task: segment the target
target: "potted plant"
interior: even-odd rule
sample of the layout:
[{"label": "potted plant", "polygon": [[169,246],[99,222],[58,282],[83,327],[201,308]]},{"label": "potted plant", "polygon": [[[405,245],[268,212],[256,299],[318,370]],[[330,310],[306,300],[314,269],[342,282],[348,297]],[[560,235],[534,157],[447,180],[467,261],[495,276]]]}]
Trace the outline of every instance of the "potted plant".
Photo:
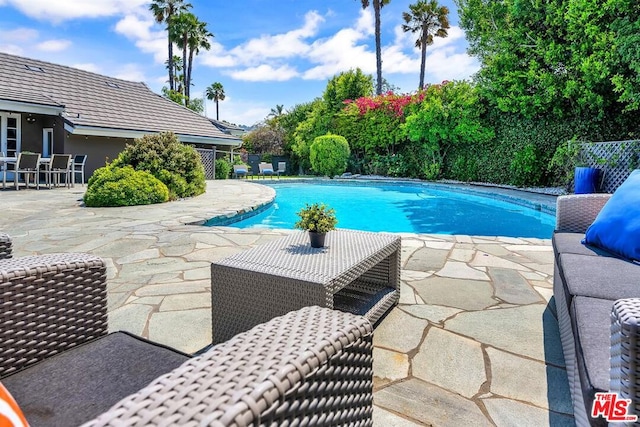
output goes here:
[{"label": "potted plant", "polygon": [[316,203],[310,205],[306,203],[305,207],[298,211],[297,214],[301,219],[294,224],[295,228],[309,231],[311,247],[316,248],[324,247],[326,233],[334,229],[337,222],[334,209],[330,208],[324,204]]},{"label": "potted plant", "polygon": [[573,183],[574,191],[577,194],[595,193],[598,188],[599,177],[601,172],[599,168],[593,165],[603,165],[607,163],[606,159],[597,156],[585,147],[574,139],[561,143],[557,148],[555,153],[549,164],[550,168],[555,170],[557,174],[561,176],[569,192]]}]

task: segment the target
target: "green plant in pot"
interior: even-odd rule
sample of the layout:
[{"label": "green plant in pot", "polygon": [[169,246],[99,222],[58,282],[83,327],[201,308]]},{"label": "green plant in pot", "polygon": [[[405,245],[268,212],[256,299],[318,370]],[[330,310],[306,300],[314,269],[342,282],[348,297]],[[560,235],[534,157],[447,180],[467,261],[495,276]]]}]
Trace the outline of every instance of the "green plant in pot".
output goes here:
[{"label": "green plant in pot", "polygon": [[306,204],[305,207],[298,211],[297,214],[301,219],[294,224],[295,228],[304,230],[308,230],[312,247],[317,248],[324,247],[326,233],[335,229],[337,222],[334,209],[328,207],[327,205],[318,203]]}]

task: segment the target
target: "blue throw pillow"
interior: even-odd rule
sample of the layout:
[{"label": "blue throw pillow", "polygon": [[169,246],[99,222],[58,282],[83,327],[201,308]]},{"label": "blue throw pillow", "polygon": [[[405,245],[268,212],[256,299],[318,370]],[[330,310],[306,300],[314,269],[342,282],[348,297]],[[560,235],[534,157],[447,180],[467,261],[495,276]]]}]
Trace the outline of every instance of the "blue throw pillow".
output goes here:
[{"label": "blue throw pillow", "polygon": [[627,179],[614,193],[598,215],[594,222],[586,231],[584,243],[595,246],[632,261],[640,261],[640,170],[635,170]]}]

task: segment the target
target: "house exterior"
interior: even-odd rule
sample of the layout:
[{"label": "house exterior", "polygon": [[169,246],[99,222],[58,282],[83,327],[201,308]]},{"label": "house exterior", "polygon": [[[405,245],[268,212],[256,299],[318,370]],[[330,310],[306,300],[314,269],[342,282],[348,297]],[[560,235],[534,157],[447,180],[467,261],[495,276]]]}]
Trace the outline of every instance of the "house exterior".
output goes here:
[{"label": "house exterior", "polygon": [[246,129],[230,123],[223,121],[209,118],[209,120],[220,130],[225,133],[239,137],[241,137],[247,133]]},{"label": "house exterior", "polygon": [[0,151],[11,157],[22,151],[40,152],[45,158],[54,153],[87,154],[86,176],[116,157],[124,148],[126,144],[146,134],[168,131],[174,132],[182,142],[202,148],[219,148],[227,150],[239,147],[242,141],[239,137],[221,131],[208,119],[153,92],[144,83],[127,81],[69,67],[8,54],[0,52]]}]

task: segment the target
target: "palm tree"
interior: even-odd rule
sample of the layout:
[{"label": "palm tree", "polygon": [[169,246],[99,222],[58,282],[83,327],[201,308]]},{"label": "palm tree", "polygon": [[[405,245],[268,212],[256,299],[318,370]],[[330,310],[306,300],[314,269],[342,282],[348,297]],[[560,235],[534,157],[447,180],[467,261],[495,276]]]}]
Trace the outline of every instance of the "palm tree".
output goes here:
[{"label": "palm tree", "polygon": [[275,108],[271,108],[271,110],[269,114],[268,113],[268,117],[273,118],[278,118],[284,115],[284,105],[279,105],[278,103]]},{"label": "palm tree", "polygon": [[184,83],[184,94],[187,107],[190,96],[191,78],[191,74],[193,63],[193,57],[198,53],[201,48],[210,49],[210,45],[209,38],[213,36],[206,28],[206,23],[199,21],[195,15],[189,12],[183,12],[172,19],[172,24],[170,28],[170,35],[172,39],[183,51]]},{"label": "palm tree", "polygon": [[177,14],[185,11],[192,7],[192,5],[188,3],[184,3],[184,0],[152,0],[149,9],[153,14],[157,23],[166,23],[166,27],[168,32],[168,66],[170,90],[175,90],[173,71],[174,73],[173,58],[173,41],[169,31],[173,17]]},{"label": "palm tree", "polygon": [[218,106],[219,101],[223,101],[225,98],[225,94],[224,89],[222,84],[218,82],[215,82],[208,87],[205,92],[207,99],[215,101],[216,107],[216,120],[219,120],[219,104]]},{"label": "palm tree", "polygon": [[[391,0],[372,0],[374,10],[375,24],[375,33],[376,55],[376,94],[379,95],[382,93],[382,70],[381,47],[381,29],[380,14],[382,6],[389,4]],[[365,9],[369,6],[371,0],[361,0],[362,8]]]},{"label": "palm tree", "polygon": [[196,18],[195,26],[188,37],[188,43],[189,53],[188,62],[186,70],[187,82],[190,83],[186,87],[186,92],[187,98],[190,98],[190,92],[192,72],[194,54],[197,55],[201,49],[208,50],[211,48],[210,38],[214,37],[212,33],[207,30],[207,23],[200,21]]},{"label": "palm tree", "polygon": [[447,29],[450,28],[448,17],[449,9],[445,6],[440,6],[436,0],[418,0],[417,4],[408,5],[411,13],[403,12],[403,18],[406,24],[403,24],[402,28],[404,32],[420,33],[416,42],[416,47],[421,48],[421,63],[419,89],[424,89],[424,84],[426,57],[426,50],[427,46],[433,44],[434,37],[448,37]]}]

